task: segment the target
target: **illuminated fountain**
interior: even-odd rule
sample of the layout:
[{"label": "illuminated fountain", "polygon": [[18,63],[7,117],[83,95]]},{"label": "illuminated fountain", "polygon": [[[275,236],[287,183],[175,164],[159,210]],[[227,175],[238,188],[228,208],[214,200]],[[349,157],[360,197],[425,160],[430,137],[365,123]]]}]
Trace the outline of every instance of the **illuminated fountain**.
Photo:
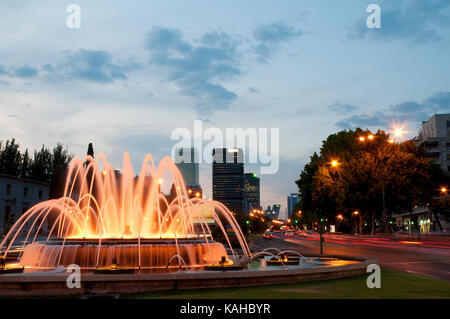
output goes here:
[{"label": "illuminated fountain", "polygon": [[[54,269],[59,266],[78,265],[83,269],[127,268],[138,269],[166,269],[171,268],[202,269],[209,265],[235,265],[249,256],[249,248],[239,227],[232,213],[222,203],[198,198],[190,198],[185,188],[183,177],[171,159],[166,156],[157,168],[151,155],[146,155],[138,176],[134,175],[128,153],[123,156],[123,171],[119,173],[108,163],[106,157],[101,153],[96,160],[89,156],[81,160],[76,158],[72,162],[68,170],[63,197],[39,203],[23,214],[13,226],[0,245],[2,261],[17,253],[19,266],[29,270]],[[214,241],[207,219],[207,214],[212,218],[223,234],[225,244]],[[226,232],[226,225],[231,225],[239,243],[240,254],[235,253]],[[161,188],[166,176],[173,182],[171,197],[162,193]]]}]

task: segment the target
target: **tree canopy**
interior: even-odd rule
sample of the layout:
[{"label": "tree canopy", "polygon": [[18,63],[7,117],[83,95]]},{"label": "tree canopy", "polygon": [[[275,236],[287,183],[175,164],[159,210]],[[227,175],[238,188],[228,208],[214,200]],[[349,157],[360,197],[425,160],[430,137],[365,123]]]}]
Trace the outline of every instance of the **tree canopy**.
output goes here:
[{"label": "tree canopy", "polygon": [[55,198],[60,196],[63,191],[65,177],[68,166],[73,157],[63,145],[59,143],[51,150],[47,148],[43,145],[39,151],[35,150],[33,158],[30,157],[28,149],[22,154],[20,150],[20,146],[13,138],[4,143],[0,140],[0,172],[17,177],[30,179],[50,184],[50,198]]},{"label": "tree canopy", "polygon": [[362,222],[371,217],[369,222],[372,226],[372,233],[375,229],[375,220],[382,216],[383,208],[383,192],[385,198],[384,202],[387,215],[397,212],[404,212],[412,210],[415,205],[425,205],[431,203],[436,196],[440,185],[448,184],[448,176],[436,165],[427,158],[423,150],[415,147],[411,141],[400,143],[393,142],[385,132],[380,129],[375,135],[366,130],[357,129],[341,131],[328,137],[322,144],[319,154],[314,153],[304,168],[296,182],[299,188],[300,200],[295,209],[302,211],[300,223],[309,223],[323,217],[334,222],[339,214],[346,220],[351,221],[353,212],[358,211],[360,215],[360,232],[362,227]]}]

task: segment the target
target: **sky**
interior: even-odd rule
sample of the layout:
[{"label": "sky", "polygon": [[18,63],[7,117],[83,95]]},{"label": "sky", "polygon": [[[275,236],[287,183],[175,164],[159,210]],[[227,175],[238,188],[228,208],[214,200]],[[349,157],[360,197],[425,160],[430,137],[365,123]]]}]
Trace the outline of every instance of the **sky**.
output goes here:
[{"label": "sky", "polygon": [[[0,7],[0,141],[15,137],[23,149],[38,149],[44,144],[51,148],[59,141],[78,157],[85,156],[88,143],[92,141],[96,153],[105,153],[109,161],[120,170],[123,153],[129,152],[136,172],[147,153],[153,154],[157,161],[170,154],[175,142],[170,136],[177,127],[193,130],[194,120],[202,120],[205,128],[279,128],[280,169],[276,174],[261,175],[261,196],[263,208],[278,202],[286,210],[286,196],[297,191],[295,183],[304,165],[328,135],[343,129],[365,128],[391,130],[394,122],[404,125],[408,139],[416,136],[421,123],[435,113],[450,113],[450,4],[449,0],[343,1],[251,0],[132,1],[77,0],[63,1],[2,0]],[[370,29],[366,27],[367,7],[372,2],[381,7],[381,29]],[[73,3],[81,7],[81,28],[67,28],[67,6]],[[200,181],[206,196],[211,196],[211,165],[201,164]],[[246,165],[246,171],[258,171],[258,165]]]}]

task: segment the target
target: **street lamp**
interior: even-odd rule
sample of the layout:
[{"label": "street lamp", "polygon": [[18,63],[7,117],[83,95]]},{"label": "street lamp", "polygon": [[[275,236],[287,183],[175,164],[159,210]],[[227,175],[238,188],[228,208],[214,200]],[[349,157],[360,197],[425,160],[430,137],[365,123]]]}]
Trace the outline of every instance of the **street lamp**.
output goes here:
[{"label": "street lamp", "polygon": [[339,164],[340,163],[336,160],[332,160],[331,162],[331,166],[333,167],[337,167]]},{"label": "street lamp", "polygon": [[359,211],[355,210],[352,214],[355,218],[355,232],[356,234],[356,230],[358,225],[358,216],[360,216],[360,222],[362,222],[361,219],[362,216],[360,215]]},{"label": "street lamp", "polygon": [[398,127],[396,129],[395,127],[394,134],[395,136],[399,138],[403,137],[403,136],[405,133],[406,132],[402,129],[404,128]]},{"label": "street lamp", "polygon": [[447,188],[445,187],[441,187],[441,193],[446,194],[447,192]]}]

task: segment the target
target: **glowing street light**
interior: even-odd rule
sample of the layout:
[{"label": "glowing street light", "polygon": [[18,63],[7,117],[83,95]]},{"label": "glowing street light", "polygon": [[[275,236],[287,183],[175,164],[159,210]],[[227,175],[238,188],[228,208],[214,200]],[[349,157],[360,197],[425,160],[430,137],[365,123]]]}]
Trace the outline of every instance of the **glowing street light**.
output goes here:
[{"label": "glowing street light", "polygon": [[399,138],[403,137],[405,133],[406,132],[402,129],[404,128],[398,127],[396,129],[395,127],[394,134],[395,136]]},{"label": "glowing street light", "polygon": [[358,214],[359,216],[359,212],[357,210],[353,212],[353,215],[357,216]]},{"label": "glowing street light", "polygon": [[362,142],[366,141],[365,140],[365,138],[366,137],[363,136],[359,137],[359,140]]},{"label": "glowing street light", "polygon": [[158,179],[158,184],[161,184],[159,185],[163,184],[164,180],[161,178]]},{"label": "glowing street light", "polygon": [[370,134],[369,136],[368,134],[368,139],[371,140],[375,139],[374,138],[374,135]]},{"label": "glowing street light", "polygon": [[447,188],[446,187],[442,187],[441,189],[441,193],[446,194],[447,192]]},{"label": "glowing street light", "polygon": [[331,162],[331,166],[333,167],[337,167],[339,164],[340,163],[336,160],[332,160]]}]

